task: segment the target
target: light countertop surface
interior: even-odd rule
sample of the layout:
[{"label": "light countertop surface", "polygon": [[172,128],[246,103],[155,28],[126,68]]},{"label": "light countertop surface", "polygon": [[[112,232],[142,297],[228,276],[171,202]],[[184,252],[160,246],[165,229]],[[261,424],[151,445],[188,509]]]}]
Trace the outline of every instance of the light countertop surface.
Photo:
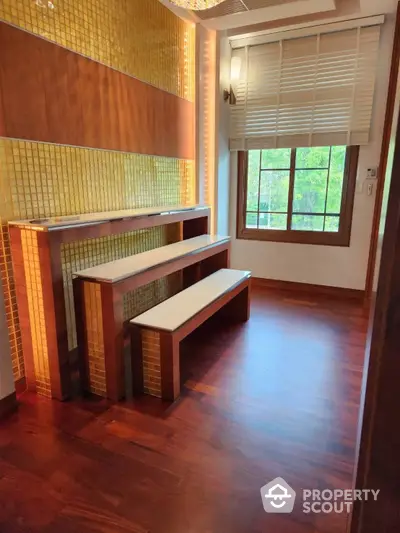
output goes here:
[{"label": "light countertop surface", "polygon": [[148,251],[83,270],[73,273],[77,276],[104,282],[113,283],[117,282],[155,267],[161,264],[170,262],[190,254],[194,254],[217,245],[221,243],[230,241],[230,237],[226,236],[212,235],[203,235],[185,240]]},{"label": "light countertop surface", "polygon": [[9,225],[22,227],[42,231],[51,231],[62,230],[71,227],[75,227],[96,224],[121,219],[135,218],[149,216],[171,214],[177,212],[181,212],[193,210],[205,210],[209,207],[203,205],[187,206],[177,205],[175,206],[163,206],[113,211],[66,216],[33,219],[10,221]]},{"label": "light countertop surface", "polygon": [[180,327],[203,309],[239,284],[245,279],[251,276],[252,272],[228,269],[221,269],[158,305],[131,320],[132,324],[170,331],[174,331]]}]

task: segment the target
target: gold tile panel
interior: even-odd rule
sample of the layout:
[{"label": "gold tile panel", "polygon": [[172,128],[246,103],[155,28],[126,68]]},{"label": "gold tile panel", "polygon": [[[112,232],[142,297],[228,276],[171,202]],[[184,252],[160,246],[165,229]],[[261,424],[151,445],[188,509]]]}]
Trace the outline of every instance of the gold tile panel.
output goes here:
[{"label": "gold tile panel", "polygon": [[[25,376],[24,367],[24,362],[22,348],[22,341],[18,315],[15,287],[13,273],[8,226],[6,223],[1,223],[0,232],[0,273],[4,295],[5,309],[9,338],[13,372],[16,381]],[[0,166],[0,177],[1,175],[1,164]],[[0,195],[2,194],[0,188]]]},{"label": "gold tile panel", "polygon": [[[77,345],[72,280],[72,276],[74,272],[139,253],[165,245],[170,242],[171,234],[165,225],[150,229],[138,230],[117,235],[90,239],[61,245],[62,270],[63,274],[69,349],[74,349]],[[173,275],[156,281],[129,293],[124,296],[124,316],[127,320],[143,312],[179,290],[176,280]]]},{"label": "gold tile panel", "polygon": [[195,203],[195,170],[193,161],[129,153],[100,150],[0,138],[0,159],[2,188],[3,194],[0,200],[1,216],[6,221],[11,219],[67,215],[132,208]]},{"label": "gold tile panel", "polygon": [[[87,338],[87,346],[89,365],[89,387],[91,393],[106,397],[106,377],[101,292],[100,284],[87,281],[84,285],[84,303]],[[144,312],[180,290],[180,276],[174,274],[148,284],[124,295],[124,321]],[[159,351],[159,337],[157,333],[143,331],[142,340],[143,344],[144,376],[144,388],[145,392],[154,396],[161,397],[160,358]]]},{"label": "gold tile panel", "polygon": [[143,329],[141,329],[143,366],[143,379],[144,393],[161,398],[162,393],[161,382],[161,366],[160,343],[160,334],[154,331]]},{"label": "gold tile panel", "polygon": [[157,0],[50,0],[0,0],[0,19],[116,69],[193,102],[195,89],[195,26],[180,19]]},{"label": "gold tile panel", "polygon": [[21,236],[23,257],[26,281],[26,286],[32,342],[33,359],[36,383],[36,389],[39,394],[51,397],[50,377],[47,342],[43,298],[43,292],[39,259],[39,253],[37,237],[37,233],[27,230],[21,230]]},{"label": "gold tile panel", "polygon": [[88,377],[90,391],[95,394],[106,397],[106,378],[104,352],[104,345],[103,322],[101,299],[101,289],[100,284],[91,282],[85,282],[83,291],[84,295],[84,307],[86,326],[87,345],[89,370]]},{"label": "gold tile panel", "polygon": [[[195,202],[195,169],[193,161],[57,145],[0,138],[0,268],[4,291],[15,380],[24,376],[23,358],[10,251],[8,227],[8,220],[66,215],[162,205],[190,204]],[[91,266],[167,243],[165,230],[158,229],[134,236],[119,236],[105,244],[101,242],[75,244],[64,251],[64,263],[69,339],[70,346],[75,346],[70,279],[73,271]],[[172,242],[169,234],[167,242]]]}]

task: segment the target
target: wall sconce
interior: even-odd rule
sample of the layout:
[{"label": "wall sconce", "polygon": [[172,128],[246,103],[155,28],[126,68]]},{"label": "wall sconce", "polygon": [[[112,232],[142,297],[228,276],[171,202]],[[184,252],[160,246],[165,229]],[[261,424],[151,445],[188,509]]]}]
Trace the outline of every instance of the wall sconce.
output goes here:
[{"label": "wall sconce", "polygon": [[236,97],[231,83],[239,81],[240,77],[241,69],[241,58],[237,56],[233,56],[231,60],[231,71],[230,78],[231,82],[229,90],[225,89],[223,94],[224,96],[224,101],[228,101],[230,105],[236,105]]}]

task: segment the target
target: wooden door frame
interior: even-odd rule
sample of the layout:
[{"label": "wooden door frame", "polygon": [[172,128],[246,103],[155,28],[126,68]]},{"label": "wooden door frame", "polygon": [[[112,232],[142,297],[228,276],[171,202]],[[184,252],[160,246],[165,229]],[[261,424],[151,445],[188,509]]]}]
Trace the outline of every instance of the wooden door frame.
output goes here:
[{"label": "wooden door frame", "polygon": [[[357,452],[354,485],[355,489],[381,489],[377,501],[355,501],[352,514],[348,524],[348,533],[387,533],[400,530],[400,462],[399,458],[400,442],[400,430],[398,426],[398,418],[400,411],[400,396],[398,380],[400,373],[400,178],[400,121],[395,117],[397,121],[389,135],[388,145],[393,143],[394,149],[390,151],[390,165],[393,161],[392,173],[382,180],[382,197],[388,196],[386,218],[384,227],[382,251],[376,296],[373,300],[364,367],[358,430]],[[396,37],[399,41],[399,12],[398,10]],[[400,48],[400,43],[396,43],[395,47]],[[388,156],[384,164],[388,165]]]},{"label": "wooden door frame", "polygon": [[379,238],[379,230],[383,198],[383,193],[389,153],[391,131],[396,95],[398,79],[400,56],[400,3],[399,1],[397,9],[393,47],[386,108],[381,150],[380,161],[378,169],[378,175],[376,193],[373,217],[371,237],[366,279],[365,292],[366,298],[371,298],[373,292],[373,288],[376,268],[376,262]]}]

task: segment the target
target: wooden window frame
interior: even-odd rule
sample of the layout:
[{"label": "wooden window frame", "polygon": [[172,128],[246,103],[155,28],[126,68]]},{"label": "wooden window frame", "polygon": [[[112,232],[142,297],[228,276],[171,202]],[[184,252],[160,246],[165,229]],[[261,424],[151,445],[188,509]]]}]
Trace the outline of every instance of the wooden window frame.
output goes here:
[{"label": "wooden window frame", "polygon": [[[347,148],[346,155],[344,175],[342,199],[339,222],[339,232],[288,230],[275,230],[246,228],[247,171],[248,167],[248,152],[238,151],[238,192],[237,215],[237,239],[278,242],[319,245],[350,247],[350,242],[353,210],[359,151],[359,146],[352,146]],[[287,214],[290,226],[292,214],[292,207],[295,173],[294,161],[295,157],[295,149],[291,150],[291,162],[288,206],[289,210]]]}]

